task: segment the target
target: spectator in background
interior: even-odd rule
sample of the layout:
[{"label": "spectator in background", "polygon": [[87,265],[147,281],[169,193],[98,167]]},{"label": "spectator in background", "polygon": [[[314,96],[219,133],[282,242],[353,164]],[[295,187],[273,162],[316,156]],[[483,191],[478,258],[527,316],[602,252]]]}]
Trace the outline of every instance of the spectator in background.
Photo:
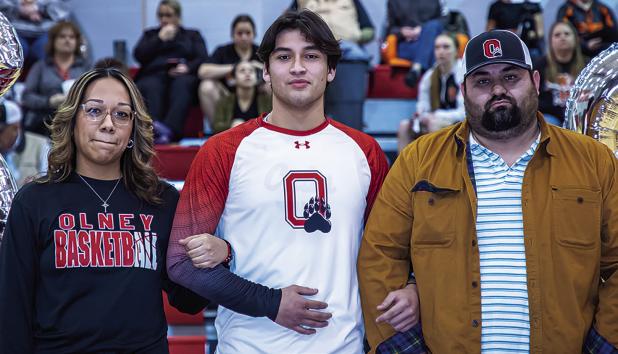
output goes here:
[{"label": "spectator in background", "polygon": [[[453,9],[449,9],[447,6],[443,6],[442,11],[443,15],[442,20],[444,26],[443,31],[451,33],[457,36],[461,35],[465,35],[466,43],[470,36],[470,32],[467,20],[465,16],[459,11]],[[460,43],[461,51],[465,45],[461,45],[461,41]]]},{"label": "spectator in background", "polygon": [[17,172],[14,176],[18,187],[20,188],[27,183],[38,177],[47,170],[47,155],[50,149],[50,142],[48,138],[37,134],[20,130],[20,138],[14,150],[8,156]]},{"label": "spectator in background", "polygon": [[464,100],[459,86],[463,81],[463,68],[457,58],[458,48],[458,42],[452,34],[443,33],[435,39],[434,49],[436,61],[435,66],[427,71],[421,80],[418,93],[417,112],[414,118],[401,121],[398,133],[398,149],[399,153],[412,141],[415,133],[435,131],[464,119],[465,115]]},{"label": "spectator in background", "polygon": [[552,25],[549,34],[549,49],[546,55],[534,61],[534,68],[539,71],[540,75],[539,111],[543,113],[546,121],[556,125],[562,126],[564,119],[566,103],[570,93],[570,90],[581,70],[585,67],[587,60],[582,54],[576,30],[569,21],[558,21]]},{"label": "spectator in background", "polygon": [[571,22],[577,30],[583,54],[592,58],[608,47],[612,43],[618,41],[618,30],[616,26],[616,19],[611,9],[599,1],[593,0],[567,0],[560,8],[557,15],[557,21],[563,20]]},{"label": "spectator in background", "polygon": [[370,18],[360,0],[293,0],[289,8],[292,11],[299,11],[307,9],[320,15],[327,24],[340,44],[343,61],[370,61],[370,56],[362,46],[374,38],[375,30]]},{"label": "spectator in background", "polygon": [[23,115],[20,107],[14,100],[15,94],[13,88],[0,98],[0,139],[2,140],[0,149],[15,180],[19,188],[47,169],[47,154],[49,150],[49,139],[41,135],[29,132],[25,132],[22,128],[22,119]]},{"label": "spectator in background", "polygon": [[51,28],[48,35],[49,40],[46,46],[46,57],[34,64],[27,76],[24,91],[22,97],[22,104],[25,111],[24,128],[34,133],[48,136],[49,132],[45,124],[50,122],[54,112],[66,98],[66,94],[73,81],[83,73],[88,70],[88,66],[81,53],[80,46],[82,35],[78,28],[74,23],[66,21],[60,21]]},{"label": "spectator in background", "polygon": [[175,0],[163,0],[158,4],[157,15],[160,25],[156,28],[146,30],[138,42],[134,50],[134,56],[141,66],[135,80],[146,102],[149,111],[154,120],[155,136],[155,143],[164,144],[181,139],[185,120],[191,104],[195,99],[198,82],[197,71],[200,64],[206,60],[207,56],[206,44],[202,36],[197,30],[187,29],[181,25],[181,4]]},{"label": "spectator in background", "polygon": [[0,97],[0,151],[6,159],[6,154],[13,150],[18,142],[22,113],[18,104],[10,100],[5,99],[4,97]]},{"label": "spectator in background", "polygon": [[13,177],[16,181],[20,178],[20,174],[11,157],[12,153],[19,142],[22,116],[21,110],[18,104],[4,97],[0,97],[0,151],[6,162]]},{"label": "spectator in background", "polygon": [[535,58],[543,55],[543,31],[544,27],[541,7],[539,3],[527,0],[513,3],[512,0],[496,0],[490,7],[488,15],[486,30],[501,29],[508,30],[517,34],[528,47],[532,58]]},{"label": "spectator in background", "polygon": [[35,62],[44,58],[46,53],[45,49],[48,39],[48,32],[56,22],[66,20],[70,18],[69,3],[65,0],[0,0],[0,10],[7,18],[15,28],[19,38],[23,51],[25,61],[29,63]]},{"label": "spectator in background", "polygon": [[413,63],[410,71],[406,77],[406,84],[415,88],[422,73],[432,67],[435,61],[434,53],[431,49],[437,36],[443,31],[443,22],[441,21],[442,11],[441,5],[439,0],[428,0],[424,1],[410,0],[388,0],[387,7],[387,34],[394,34],[398,36],[398,57],[412,61]]},{"label": "spectator in background", "polygon": [[245,60],[236,64],[233,69],[235,91],[221,99],[217,105],[214,118],[213,131],[217,133],[238,125],[252,118],[258,117],[260,113],[270,112],[272,106],[270,94],[262,92],[258,89],[261,79],[258,75],[258,71],[251,62]]},{"label": "spectator in background", "polygon": [[203,64],[199,67],[198,76],[202,80],[199,87],[199,98],[202,111],[205,115],[212,128],[215,115],[215,110],[220,99],[229,95],[232,88],[227,81],[233,77],[233,66],[242,60],[249,60],[255,68],[262,70],[263,66],[256,54],[257,46],[254,42],[256,32],[254,21],[249,15],[242,14],[233,19],[231,27],[232,43],[217,47],[212,56]]}]

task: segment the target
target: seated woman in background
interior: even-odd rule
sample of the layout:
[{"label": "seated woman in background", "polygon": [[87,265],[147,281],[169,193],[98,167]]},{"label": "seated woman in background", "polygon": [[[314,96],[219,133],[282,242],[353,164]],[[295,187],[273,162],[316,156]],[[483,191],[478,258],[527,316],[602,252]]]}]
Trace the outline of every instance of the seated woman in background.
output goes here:
[{"label": "seated woman in background", "polygon": [[235,65],[233,70],[235,87],[234,92],[220,99],[217,105],[213,125],[213,131],[217,133],[238,125],[248,120],[257,117],[260,113],[269,112],[272,108],[272,104],[270,95],[259,90],[260,80],[259,72],[251,62],[244,60]]},{"label": "seated woman in background", "polygon": [[167,292],[172,305],[183,311],[197,313],[208,301],[169,280],[166,269],[166,256],[170,231],[179,194],[176,189],[158,178],[150,163],[154,157],[152,123],[137,88],[130,78],[115,69],[96,69],[86,73],[75,82],[51,123],[52,148],[49,154],[47,174],[21,188],[13,200],[0,249],[0,353],[168,353],[167,326],[163,308],[162,289]]},{"label": "seated woman in background", "polygon": [[570,92],[575,80],[581,71],[587,65],[587,58],[583,56],[579,42],[579,38],[575,29],[570,22],[563,21],[559,21],[553,24],[549,32],[549,49],[547,54],[534,61],[533,65],[535,70],[539,71],[541,80],[539,91],[539,111],[544,114],[545,120],[549,123],[562,126],[564,119],[566,105]]},{"label": "seated woman in background", "polygon": [[460,85],[463,81],[463,68],[457,57],[458,49],[458,42],[453,34],[443,33],[436,37],[434,44],[435,65],[423,75],[419,86],[416,117],[401,121],[398,133],[398,151],[400,151],[413,140],[413,135],[423,132],[431,132],[435,131],[464,119],[465,115],[463,96],[460,90]]},{"label": "seated woman in background", "polygon": [[49,139],[41,135],[29,132],[24,132],[21,127],[22,121],[22,112],[18,104],[4,97],[0,97],[0,152],[5,159],[18,188],[43,173],[47,168],[47,154],[49,150]]},{"label": "seated woman in background", "polygon": [[249,15],[241,14],[234,18],[231,25],[231,32],[232,42],[221,46],[217,47],[211,57],[204,63],[199,68],[198,74],[201,81],[198,92],[201,108],[214,131],[217,130],[213,127],[216,108],[221,98],[228,96],[233,88],[228,82],[234,77],[233,69],[236,64],[243,60],[249,61],[257,68],[262,69],[263,65],[260,61],[257,55],[257,46],[254,42],[256,32],[253,19]]},{"label": "seated woman in background", "polygon": [[48,35],[49,39],[46,48],[46,58],[36,62],[28,73],[22,98],[22,105],[24,109],[24,130],[43,135],[48,136],[49,132],[45,124],[50,122],[55,111],[66,98],[67,91],[74,80],[89,69],[80,49],[82,41],[82,34],[74,23],[66,21],[60,21],[50,29]]},{"label": "seated woman in background", "polygon": [[176,0],[161,0],[157,8],[157,15],[159,22],[159,26],[145,31],[134,48],[134,56],[141,66],[135,80],[143,96],[149,111],[154,120],[156,144],[164,144],[179,140],[182,136],[185,121],[191,105],[195,98],[198,83],[197,74],[198,67],[207,57],[206,44],[199,31],[183,27],[181,23],[181,4]]}]

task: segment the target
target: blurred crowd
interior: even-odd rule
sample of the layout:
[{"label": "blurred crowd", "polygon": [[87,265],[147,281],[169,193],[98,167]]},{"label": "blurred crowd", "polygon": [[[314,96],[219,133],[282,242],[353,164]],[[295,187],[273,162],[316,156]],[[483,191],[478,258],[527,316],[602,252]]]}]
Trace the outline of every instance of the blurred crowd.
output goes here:
[{"label": "blurred crowd", "polygon": [[[271,109],[270,89],[262,80],[263,65],[256,53],[256,25],[250,15],[240,14],[232,21],[230,28],[231,41],[210,52],[200,31],[183,26],[181,1],[163,0],[158,4],[156,14],[159,26],[145,30],[133,50],[133,55],[140,67],[128,69],[122,61],[106,58],[93,62],[77,18],[73,17],[67,0],[0,0],[0,11],[14,24],[23,48],[26,61],[22,89],[14,90],[0,101],[0,150],[21,185],[37,172],[45,170],[46,155],[49,148],[49,124],[54,112],[64,100],[74,80],[93,66],[114,66],[131,74],[143,96],[153,120],[156,144],[174,143],[182,139],[186,120],[192,107],[199,106],[209,132],[218,133]],[[414,116],[401,122],[398,130],[399,148],[403,147],[420,134],[436,130],[464,119],[463,99],[459,87],[463,78],[460,59],[470,34],[465,16],[444,6],[440,0],[388,0],[386,24],[381,47],[381,65],[393,65],[406,70],[405,84],[418,90],[417,112]],[[556,14],[546,14],[538,2],[495,0],[487,10],[486,30],[499,29],[515,32],[529,47],[534,65],[542,77],[539,108],[549,122],[561,126],[570,87],[588,61],[618,39],[615,16],[610,8],[598,0],[566,0]],[[376,37],[376,28],[360,0],[291,0],[290,10],[309,9],[321,15],[339,40],[343,53],[342,62],[370,62],[371,56],[363,46]],[[549,33],[544,33],[544,21],[552,21]]]}]

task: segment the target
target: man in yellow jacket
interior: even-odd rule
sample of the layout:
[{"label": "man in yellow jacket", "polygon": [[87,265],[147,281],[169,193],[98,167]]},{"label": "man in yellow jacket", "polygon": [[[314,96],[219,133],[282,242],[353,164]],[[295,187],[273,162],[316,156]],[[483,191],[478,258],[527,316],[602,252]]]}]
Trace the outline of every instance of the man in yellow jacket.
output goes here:
[{"label": "man in yellow jacket", "polygon": [[[618,161],[608,148],[588,137],[546,124],[538,110],[539,75],[532,67],[528,49],[517,36],[507,31],[490,31],[477,36],[468,43],[464,56],[465,77],[462,86],[467,116],[464,122],[420,138],[406,148],[392,167],[377,198],[368,221],[358,260],[358,271],[367,338],[374,353],[453,353],[506,352],[528,353],[613,353],[618,343]],[[395,333],[388,323],[375,322],[385,309],[381,304],[387,292],[406,286],[411,273],[415,279],[419,295],[421,324],[406,332]]]}]

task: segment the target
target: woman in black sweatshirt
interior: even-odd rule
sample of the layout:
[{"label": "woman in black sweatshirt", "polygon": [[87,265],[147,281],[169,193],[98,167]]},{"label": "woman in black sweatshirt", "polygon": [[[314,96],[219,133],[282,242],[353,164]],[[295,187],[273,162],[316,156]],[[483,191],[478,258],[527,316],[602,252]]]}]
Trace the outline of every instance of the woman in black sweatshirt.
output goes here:
[{"label": "woman in black sweatshirt", "polygon": [[168,292],[171,304],[185,312],[196,313],[207,304],[206,300],[170,281],[167,276],[165,262],[169,234],[179,193],[171,186],[159,180],[150,164],[153,154],[152,122],[134,83],[118,70],[105,68],[86,72],[73,85],[64,104],[60,107],[50,127],[52,147],[48,157],[48,174],[22,188],[15,196],[0,249],[0,353],[167,353],[167,326],[163,310],[162,289]]}]

